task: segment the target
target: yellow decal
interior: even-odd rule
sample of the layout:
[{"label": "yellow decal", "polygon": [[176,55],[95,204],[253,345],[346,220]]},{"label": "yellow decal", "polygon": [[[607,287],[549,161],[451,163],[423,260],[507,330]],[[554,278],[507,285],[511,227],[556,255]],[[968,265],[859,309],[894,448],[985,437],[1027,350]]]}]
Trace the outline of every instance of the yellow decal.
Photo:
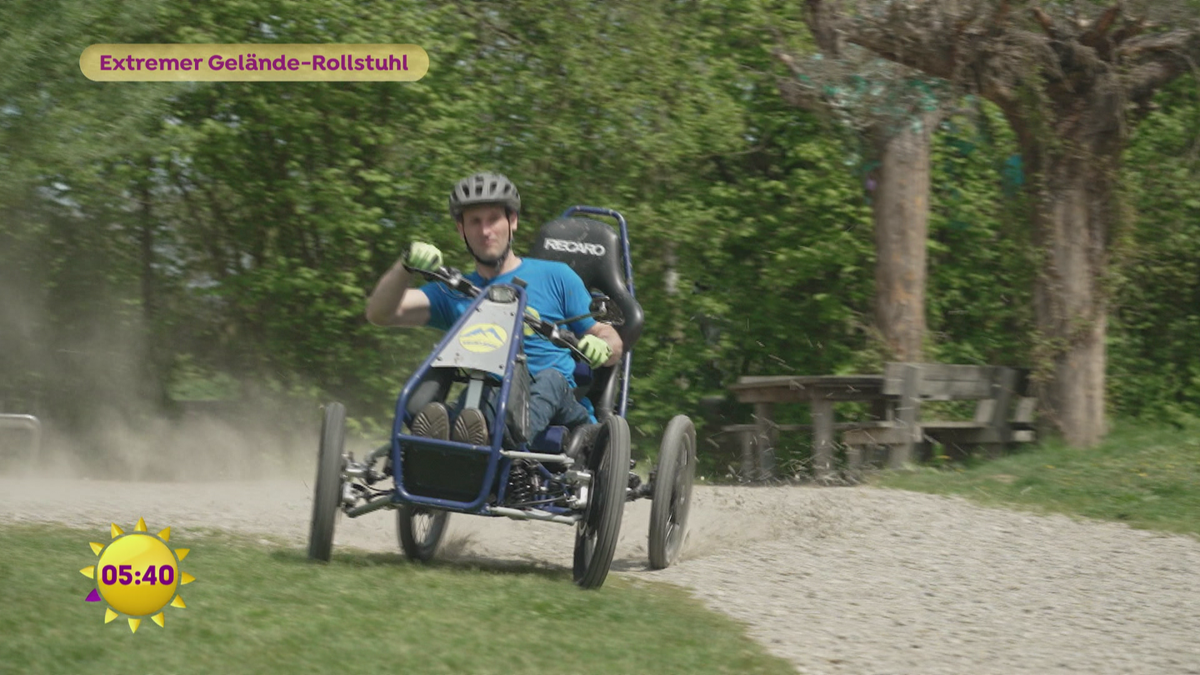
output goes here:
[{"label": "yellow decal", "polygon": [[495,324],[478,324],[468,327],[460,334],[458,339],[461,346],[472,352],[483,353],[494,351],[504,345],[508,340],[507,332],[501,327]]}]

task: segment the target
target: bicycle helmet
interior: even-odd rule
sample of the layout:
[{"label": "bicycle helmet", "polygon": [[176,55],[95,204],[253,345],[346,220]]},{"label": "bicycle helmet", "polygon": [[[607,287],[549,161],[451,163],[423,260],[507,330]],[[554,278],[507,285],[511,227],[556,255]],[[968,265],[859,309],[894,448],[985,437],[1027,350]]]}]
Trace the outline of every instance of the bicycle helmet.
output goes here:
[{"label": "bicycle helmet", "polygon": [[[506,176],[490,172],[480,172],[458,182],[453,189],[449,201],[450,213],[456,221],[460,220],[465,209],[473,206],[486,205],[499,205],[505,208],[507,216],[520,211],[520,197],[517,188]],[[493,267],[498,271],[503,265],[511,252],[513,240],[512,229],[510,228],[508,241],[502,253],[495,258],[490,259],[481,257],[473,250],[464,233],[463,241],[469,253],[482,265]]]},{"label": "bicycle helmet", "polygon": [[492,204],[500,205],[515,212],[519,212],[521,202],[517,188],[506,176],[490,172],[480,172],[458,182],[453,189],[449,199],[450,213],[455,220],[459,219],[466,208],[479,205]]}]

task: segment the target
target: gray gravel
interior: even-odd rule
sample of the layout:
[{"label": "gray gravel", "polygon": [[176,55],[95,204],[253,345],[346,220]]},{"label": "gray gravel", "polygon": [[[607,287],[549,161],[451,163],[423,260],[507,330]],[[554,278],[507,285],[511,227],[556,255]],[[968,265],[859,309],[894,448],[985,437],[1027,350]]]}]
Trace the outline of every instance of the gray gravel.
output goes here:
[{"label": "gray gravel", "polygon": [[[711,607],[745,622],[752,637],[805,673],[1200,673],[1200,540],[1132,530],[1122,525],[981,508],[959,499],[867,488],[779,488],[699,487],[696,493],[693,529],[682,563],[657,573],[646,568],[647,502],[628,505],[614,569],[618,573],[685,586]],[[85,526],[129,525],[144,516],[151,528],[172,526],[173,538],[183,539],[191,528],[223,528],[281,536],[301,544],[307,535],[311,481],[305,477],[265,482],[141,483],[76,480],[42,481],[0,477],[0,519],[7,521],[52,521]],[[572,529],[558,525],[455,516],[445,548],[449,557],[569,567]],[[396,551],[393,517],[387,512],[339,522],[336,546]]]}]

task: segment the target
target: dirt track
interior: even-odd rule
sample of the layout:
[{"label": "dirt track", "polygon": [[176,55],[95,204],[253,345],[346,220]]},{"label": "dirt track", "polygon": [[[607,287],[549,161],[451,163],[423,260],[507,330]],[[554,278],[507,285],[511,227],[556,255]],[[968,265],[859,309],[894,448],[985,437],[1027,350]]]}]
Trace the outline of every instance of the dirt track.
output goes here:
[{"label": "dirt track", "polygon": [[[752,636],[806,673],[1200,673],[1200,541],[1147,533],[1117,525],[978,508],[961,500],[870,488],[697,488],[693,531],[682,563],[666,571],[647,570],[645,543],[649,503],[628,505],[614,571],[686,586],[711,606],[748,623]],[[215,527],[285,536],[301,544],[307,535],[310,479],[261,482],[160,483],[55,480],[48,484],[0,477],[0,519],[102,526],[146,517],[152,527],[169,525],[182,536],[189,527]],[[561,525],[454,516],[445,552],[452,557],[569,567],[572,530]],[[393,517],[385,512],[340,521],[336,545],[396,551]]]}]

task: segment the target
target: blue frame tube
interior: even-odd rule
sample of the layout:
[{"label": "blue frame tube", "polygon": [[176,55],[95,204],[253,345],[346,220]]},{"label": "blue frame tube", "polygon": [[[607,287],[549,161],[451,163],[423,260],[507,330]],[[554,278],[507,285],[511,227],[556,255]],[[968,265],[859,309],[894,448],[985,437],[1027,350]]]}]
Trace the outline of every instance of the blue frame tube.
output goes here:
[{"label": "blue frame tube", "polygon": [[[409,379],[398,397],[394,416],[391,443],[394,489],[393,501],[409,504],[417,504],[462,512],[486,512],[484,505],[499,469],[504,474],[509,462],[500,455],[507,402],[515,369],[507,367],[497,399],[495,419],[502,423],[493,424],[491,446],[479,446],[402,434],[402,427],[406,416],[408,400],[413,391],[431,369],[434,360],[472,316],[475,308],[487,298],[485,292],[480,294],[447,333],[425,361]],[[473,501],[466,502],[413,495],[404,489],[400,447],[402,441],[414,446],[491,453],[479,493]],[[510,284],[499,284],[516,291],[518,306],[513,334],[517,337],[510,343],[507,363],[512,364],[523,347],[526,300],[524,289]],[[503,499],[506,485],[500,484],[498,498]],[[499,466],[502,460],[506,462],[503,469]]]},{"label": "blue frame tube", "polygon": [[[630,295],[636,299],[635,289],[629,244],[629,239],[627,222],[619,212],[611,209],[582,205],[576,205],[567,209],[561,217],[568,218],[577,213],[582,213],[610,217],[618,220],[623,253],[626,285]],[[632,348],[624,352],[622,370],[621,399],[618,414],[621,418],[626,418],[631,368]]]}]

